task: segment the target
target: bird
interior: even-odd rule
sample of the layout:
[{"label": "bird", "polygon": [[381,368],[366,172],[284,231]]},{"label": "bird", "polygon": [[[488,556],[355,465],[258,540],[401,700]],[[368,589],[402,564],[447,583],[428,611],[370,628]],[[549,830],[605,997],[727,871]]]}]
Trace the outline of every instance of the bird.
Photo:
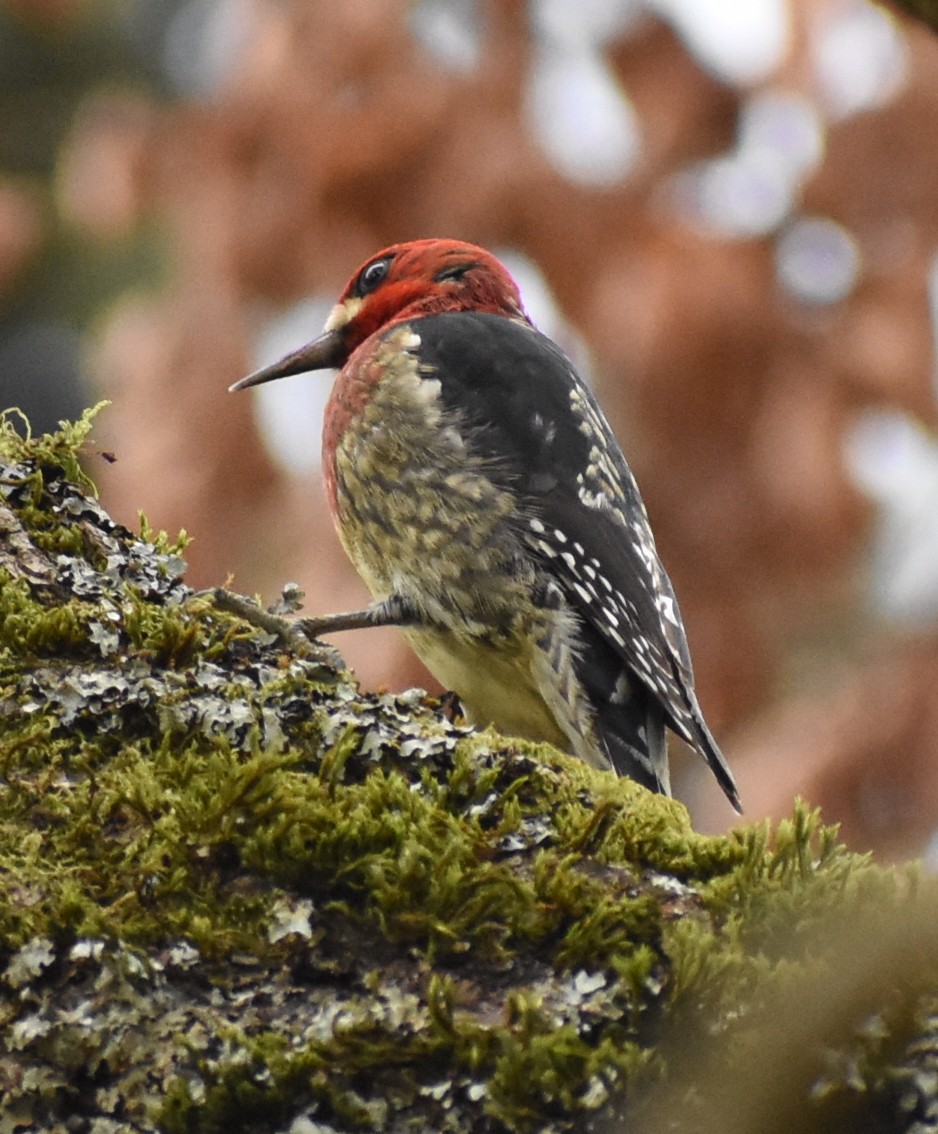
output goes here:
[{"label": "bird", "polygon": [[470,725],[493,725],[503,734],[551,744],[597,768],[629,777],[656,793],[671,795],[666,733],[672,730],[704,759],[734,809],[742,811],[734,778],[703,716],[695,691],[690,652],[674,589],[659,556],[635,477],[592,391],[562,350],[531,323],[516,282],[498,258],[475,244],[440,237],[393,244],[370,258],[352,275],[317,338],[231,385],[232,392],[308,371],[337,369],[322,425],[322,472],[329,508],[345,551],[374,598],[369,608],[313,619],[318,633],[387,625],[398,627],[431,673],[457,695]]}]

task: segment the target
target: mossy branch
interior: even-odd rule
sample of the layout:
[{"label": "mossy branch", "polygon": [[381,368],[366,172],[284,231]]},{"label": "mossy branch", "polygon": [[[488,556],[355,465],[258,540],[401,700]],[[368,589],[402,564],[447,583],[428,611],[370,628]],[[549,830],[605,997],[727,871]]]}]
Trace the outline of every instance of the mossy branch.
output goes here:
[{"label": "mossy branch", "polygon": [[[928,1107],[936,1060],[934,894],[912,871],[885,870],[850,852],[803,805],[775,831],[759,824],[716,839],[695,834],[681,806],[542,748],[454,725],[424,694],[364,695],[331,650],[260,629],[185,585],[181,546],[145,529],[137,535],[111,522],[78,469],[90,419],[48,437],[22,439],[8,420],[0,424],[0,980],[2,1129],[73,1128],[181,1132],[448,1131],[702,1130],[718,1114],[721,1129],[766,1130],[763,1102],[779,1092],[759,1070],[734,1110],[724,1069],[778,1050],[789,1129],[875,1129],[857,1116],[888,1115],[891,1130]],[[903,924],[914,929],[914,949],[897,947]],[[843,966],[859,931],[868,947]]]}]

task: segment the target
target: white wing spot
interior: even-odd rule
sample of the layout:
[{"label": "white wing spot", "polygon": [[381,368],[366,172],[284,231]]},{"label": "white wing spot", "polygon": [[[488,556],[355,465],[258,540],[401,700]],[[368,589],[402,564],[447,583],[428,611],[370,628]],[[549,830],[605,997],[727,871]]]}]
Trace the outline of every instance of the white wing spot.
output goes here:
[{"label": "white wing spot", "polygon": [[670,596],[660,595],[657,598],[657,604],[659,611],[663,617],[676,627],[680,625],[679,620],[674,609],[674,601]]},{"label": "white wing spot", "polygon": [[628,700],[631,690],[628,673],[625,669],[620,674],[617,680],[612,694],[610,698],[611,703],[619,705],[623,704]]}]

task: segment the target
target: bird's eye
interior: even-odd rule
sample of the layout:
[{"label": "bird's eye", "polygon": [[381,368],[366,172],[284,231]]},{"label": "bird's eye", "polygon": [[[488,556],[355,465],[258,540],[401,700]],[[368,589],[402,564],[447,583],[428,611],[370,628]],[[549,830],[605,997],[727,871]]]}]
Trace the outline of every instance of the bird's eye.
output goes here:
[{"label": "bird's eye", "polygon": [[360,273],[356,285],[356,291],[359,297],[363,297],[376,289],[384,280],[388,273],[390,265],[390,258],[383,258],[367,265]]}]

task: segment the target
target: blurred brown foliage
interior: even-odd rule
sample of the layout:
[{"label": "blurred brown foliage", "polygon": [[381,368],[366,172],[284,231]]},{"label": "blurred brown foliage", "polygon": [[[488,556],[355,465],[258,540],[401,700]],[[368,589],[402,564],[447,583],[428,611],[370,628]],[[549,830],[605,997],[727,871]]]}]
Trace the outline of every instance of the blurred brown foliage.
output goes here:
[{"label": "blurred brown foliage", "polygon": [[[587,188],[556,171],[534,138],[523,109],[534,34],[527,4],[492,0],[479,6],[483,38],[477,66],[447,69],[412,35],[405,0],[249,0],[237,63],[209,96],[161,104],[121,92],[100,93],[77,116],[60,170],[62,206],[90,238],[110,239],[155,216],[172,248],[167,284],[158,294],[129,294],[111,310],[100,331],[93,372],[113,407],[101,420],[102,442],[120,457],[114,468],[97,470],[111,513],[131,523],[139,507],[160,527],[190,531],[190,582],[214,585],[233,573],[236,588],[272,599],[289,578],[303,584],[310,612],[350,609],[365,598],[333,535],[318,483],[286,473],[262,448],[248,396],[227,397],[226,386],[253,366],[252,345],[266,317],[310,294],[335,295],[359,262],[387,243],[430,235],[452,235],[495,248],[518,248],[542,269],[565,315],[591,346],[598,390],[636,472],[689,628],[702,702],[736,769],[748,817],[788,812],[795,791],[820,799],[854,845],[901,855],[920,850],[938,819],[938,725],[934,710],[938,638],[885,644],[862,606],[857,572],[870,532],[871,510],[847,476],[841,454],[845,430],[865,405],[899,406],[934,426],[933,355],[926,289],[929,259],[938,245],[938,40],[918,26],[906,26],[909,80],[888,104],[829,124],[824,157],[804,188],[800,209],[834,218],[851,232],[863,271],[848,299],[823,307],[799,303],[778,286],[774,234],[726,241],[696,231],[663,205],[661,187],[673,172],[730,148],[745,92],[709,75],[666,23],[649,16],[605,53],[643,125],[644,149],[639,167],[619,184]],[[427,677],[390,631],[343,636],[340,649],[369,686],[424,683]],[[793,3],[793,49],[772,82],[812,98],[809,46],[813,19],[837,0]],[[732,817],[689,766],[675,780],[703,825],[721,826]],[[309,445],[318,447],[318,422],[309,422]],[[11,196],[4,211],[29,204]]]}]

